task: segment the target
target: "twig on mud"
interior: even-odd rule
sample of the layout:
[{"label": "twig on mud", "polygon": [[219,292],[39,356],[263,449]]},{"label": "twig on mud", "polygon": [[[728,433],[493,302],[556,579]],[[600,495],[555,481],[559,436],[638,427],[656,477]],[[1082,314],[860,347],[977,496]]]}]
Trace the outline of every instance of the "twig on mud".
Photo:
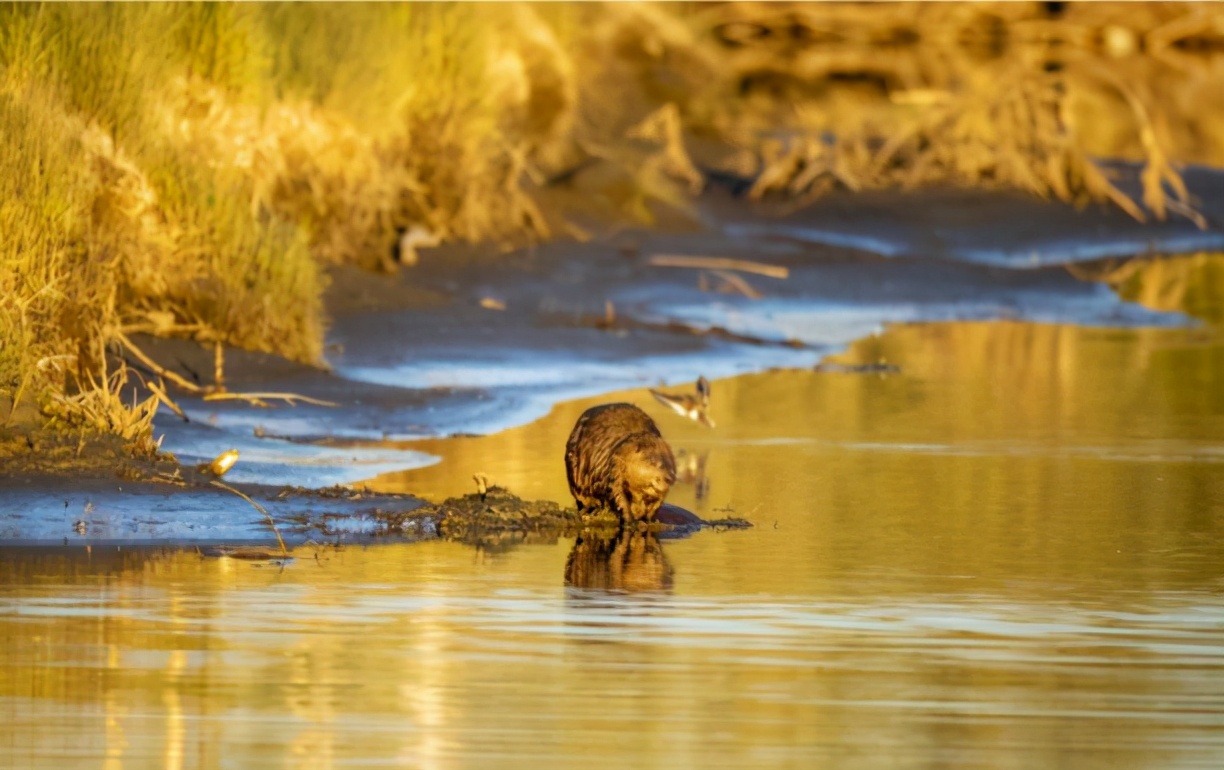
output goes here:
[{"label": "twig on mud", "polygon": [[196,385],[181,376],[159,365],[140,349],[121,331],[114,331],[116,338],[124,348],[142,363],[160,377],[167,379],[189,392],[197,394],[205,394],[212,391],[212,387]]},{"label": "twig on mud", "polygon": [[648,264],[660,267],[672,267],[745,272],[777,279],[785,279],[789,277],[789,270],[785,267],[746,260],[718,257],[657,254],[648,258]]},{"label": "twig on mud", "polygon": [[[141,350],[121,331],[116,331],[115,336],[125,349],[142,364],[164,380],[169,380],[190,393],[202,396],[205,401],[233,400],[243,400],[257,406],[267,406],[263,399],[282,400],[293,406],[299,401],[320,406],[337,407],[338,403],[292,393],[231,393],[226,391],[222,383],[223,373],[223,353],[219,342],[214,354],[216,385],[203,386],[193,383],[172,371],[161,366]],[[167,403],[178,415],[183,416],[182,411]]]},{"label": "twig on mud", "polygon": [[715,275],[724,281],[724,286],[740,293],[749,299],[755,300],[763,298],[763,294],[757,290],[741,277],[731,272],[724,270],[717,269],[710,271]]},{"label": "twig on mud", "polygon": [[229,491],[245,500],[266,517],[269,526],[275,535],[283,555],[288,556],[288,552],[284,540],[279,532],[271,515],[266,509],[247,495],[236,489],[218,480],[213,480],[209,483],[219,488]]},{"label": "twig on mud", "polygon": [[1166,207],[1170,212],[1183,216],[1189,220],[1200,230],[1208,230],[1208,223],[1205,217],[1188,204],[1175,199],[1166,200]]},{"label": "twig on mud", "polygon": [[245,393],[211,392],[204,396],[203,401],[243,400],[258,406],[267,406],[263,399],[283,400],[290,405],[295,405],[299,401],[319,406],[334,407],[340,406],[337,402],[329,401],[292,393]]}]

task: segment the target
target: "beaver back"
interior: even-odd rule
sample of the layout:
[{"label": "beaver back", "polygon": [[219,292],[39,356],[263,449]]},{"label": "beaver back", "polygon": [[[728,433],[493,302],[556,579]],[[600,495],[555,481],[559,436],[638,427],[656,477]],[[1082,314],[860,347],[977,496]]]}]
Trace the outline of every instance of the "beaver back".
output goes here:
[{"label": "beaver back", "polygon": [[570,490],[581,511],[605,507],[615,510],[624,518],[650,518],[675,478],[675,465],[672,453],[652,419],[638,407],[624,402],[590,407],[578,420],[566,444],[566,467]]}]

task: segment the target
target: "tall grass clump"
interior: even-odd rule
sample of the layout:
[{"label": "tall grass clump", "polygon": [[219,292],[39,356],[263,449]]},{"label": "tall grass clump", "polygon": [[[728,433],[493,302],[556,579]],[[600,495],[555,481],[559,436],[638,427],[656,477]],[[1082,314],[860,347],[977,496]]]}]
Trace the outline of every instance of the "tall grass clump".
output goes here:
[{"label": "tall grass clump", "polygon": [[322,362],[322,264],[342,261],[391,270],[401,236],[417,227],[433,238],[513,242],[547,235],[548,227],[522,181],[566,134],[574,95],[558,39],[530,8],[414,5],[50,4],[0,7],[0,292],[0,418],[10,425],[35,408],[53,423],[148,442],[152,402],[132,400],[133,377],[122,355],[135,331],[236,345],[312,363]]},{"label": "tall grass clump", "polygon": [[[874,6],[731,3],[696,12],[693,19],[724,52],[729,76],[715,102],[720,119],[749,157],[738,157],[755,175],[754,195],[779,194],[807,201],[837,187],[855,189],[949,184],[1016,189],[1069,202],[1110,201],[1139,219],[1195,213],[1174,161],[1224,164],[1224,135],[1218,120],[1224,109],[1224,12],[1218,4],[1067,4],[1064,11],[1035,4],[953,3]],[[1136,201],[1118,189],[1103,159],[1131,160],[1142,164],[1141,195]],[[744,98],[728,98],[732,89]]]},{"label": "tall grass clump", "polygon": [[[135,375],[124,362],[136,332],[240,346],[321,365],[325,321],[320,298],[327,264],[348,263],[389,271],[414,259],[414,243],[462,240],[512,246],[560,232],[583,233],[536,192],[551,186],[612,202],[616,213],[648,221],[658,203],[684,208],[712,169],[747,176],[756,195],[781,195],[801,204],[832,189],[950,184],[1019,189],[1072,202],[1111,201],[1137,217],[1198,216],[1177,171],[1177,162],[1224,163],[1224,15],[1218,4],[945,4],[393,4],[167,3],[163,4],[9,4],[0,12],[0,421],[28,424],[32,415],[76,429],[117,434],[150,446],[149,423],[157,402],[132,397]],[[1101,161],[1107,157],[1142,163],[1141,195],[1125,194]]]},{"label": "tall grass clump", "polygon": [[251,215],[251,180],[220,170],[157,128],[159,101],[188,61],[177,41],[183,23],[171,6],[14,5],[1,9],[0,142],[0,289],[6,298],[0,313],[0,385],[6,397],[6,423],[33,404],[54,424],[119,435],[137,445],[150,446],[149,424],[156,402],[136,399],[117,343],[127,332],[148,331],[271,351],[304,361],[321,360],[320,273],[291,224]]}]

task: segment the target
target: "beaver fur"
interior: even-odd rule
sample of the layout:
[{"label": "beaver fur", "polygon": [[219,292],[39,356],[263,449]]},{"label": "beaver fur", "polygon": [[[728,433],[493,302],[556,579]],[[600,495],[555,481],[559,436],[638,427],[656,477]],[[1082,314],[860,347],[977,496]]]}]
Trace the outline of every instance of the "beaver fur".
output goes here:
[{"label": "beaver fur", "polygon": [[648,521],[654,517],[676,477],[675,461],[671,450],[652,419],[642,409],[627,403],[616,403],[592,407],[580,416],[567,442],[565,459],[569,486],[581,512],[605,508],[614,510],[623,522]]}]

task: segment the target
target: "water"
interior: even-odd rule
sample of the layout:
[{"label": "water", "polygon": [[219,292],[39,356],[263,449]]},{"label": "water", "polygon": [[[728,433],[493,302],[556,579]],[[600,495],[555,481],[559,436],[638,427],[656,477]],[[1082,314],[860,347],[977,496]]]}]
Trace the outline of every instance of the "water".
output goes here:
[{"label": "water", "polygon": [[[629,388],[724,378],[776,368],[803,368],[891,325],[996,319],[1106,327],[1181,327],[1195,323],[1184,311],[1215,313],[1221,260],[1210,255],[1165,260],[1141,269],[1146,293],[1116,292],[1103,282],[1079,280],[1073,275],[1115,275],[1119,272],[1083,262],[1096,257],[1132,258],[1184,248],[1221,248],[1224,232],[1218,225],[1201,231],[1183,216],[1145,225],[1114,208],[1076,209],[1030,197],[944,189],[914,195],[895,191],[836,196],[781,217],[716,192],[694,203],[707,229],[633,231],[577,245],[561,240],[505,255],[482,249],[425,255],[415,268],[381,282],[377,294],[433,299],[339,311],[328,334],[330,375],[261,360],[251,368],[235,350],[226,355],[229,387],[244,390],[301,393],[344,404],[343,410],[308,404],[276,409],[178,396],[190,424],[165,409],[155,422],[167,449],[188,464],[208,462],[231,447],[241,451],[242,460],[229,474],[235,482],[315,486],[351,483],[389,470],[429,465],[437,456],[352,444],[501,431],[540,419],[554,404]],[[787,278],[743,274],[748,290],[727,290],[710,271],[656,266],[662,254],[765,262]],[[1205,212],[1224,210],[1224,172],[1198,168],[1187,173]],[[147,344],[157,360],[172,361],[185,353]],[[337,281],[359,297],[369,284]],[[1191,287],[1190,295],[1166,301],[1179,288]],[[484,306],[490,297],[505,305],[502,311]],[[1187,269],[1185,262],[1202,259],[1201,270]]]},{"label": "water", "polygon": [[[852,346],[851,360],[895,363],[902,371],[888,375],[779,371],[715,381],[714,432],[666,414],[641,390],[614,394],[648,407],[681,457],[683,476],[670,499],[705,516],[744,515],[757,527],[648,544],[651,558],[625,566],[641,588],[665,561],[670,578],[649,591],[568,588],[562,580],[573,541],[465,545],[441,542],[300,550],[288,565],[205,558],[187,550],[7,549],[0,560],[0,766],[21,768],[394,767],[710,767],[1219,769],[1224,762],[1224,351],[1211,329],[1111,329],[983,323],[900,326]],[[563,404],[535,423],[486,437],[423,441],[413,448],[443,457],[436,466],[375,478],[373,485],[436,496],[468,491],[477,470],[529,498],[565,499],[560,448],[574,419],[592,400]]]}]

